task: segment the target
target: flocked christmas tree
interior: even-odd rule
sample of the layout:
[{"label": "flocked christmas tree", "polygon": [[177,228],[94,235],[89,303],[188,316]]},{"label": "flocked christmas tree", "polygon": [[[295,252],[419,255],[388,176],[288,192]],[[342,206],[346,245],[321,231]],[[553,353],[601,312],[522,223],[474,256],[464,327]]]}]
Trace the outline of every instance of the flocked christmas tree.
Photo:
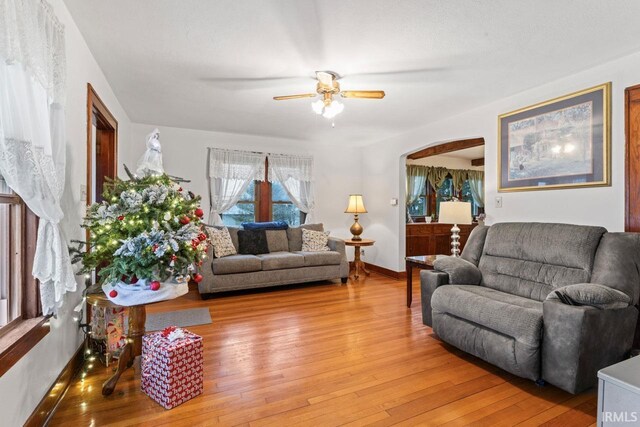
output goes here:
[{"label": "flocked christmas tree", "polygon": [[[102,202],[92,204],[88,209],[82,227],[89,231],[89,251],[77,251],[76,260],[83,262],[83,272],[88,273],[98,270],[98,280],[101,284],[113,285],[114,289],[105,293],[114,299],[119,294],[114,285],[135,285],[140,280],[145,283],[145,290],[157,291],[165,283],[185,283],[192,279],[199,282],[203,277],[195,272],[196,266],[202,264],[209,242],[202,223],[203,211],[199,206],[200,198],[183,189],[179,183],[163,172],[146,170],[140,178],[127,170],[130,180],[115,179],[106,184]],[[159,160],[161,169],[161,156]]]}]

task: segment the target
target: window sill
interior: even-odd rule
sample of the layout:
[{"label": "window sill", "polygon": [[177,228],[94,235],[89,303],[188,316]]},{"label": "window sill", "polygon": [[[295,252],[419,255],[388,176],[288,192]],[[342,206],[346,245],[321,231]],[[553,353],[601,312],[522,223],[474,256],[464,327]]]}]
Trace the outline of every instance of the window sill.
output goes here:
[{"label": "window sill", "polygon": [[33,319],[21,320],[12,325],[7,326],[7,330],[0,330],[0,377],[2,376],[37,344],[50,330],[48,319],[44,317],[38,317]]}]

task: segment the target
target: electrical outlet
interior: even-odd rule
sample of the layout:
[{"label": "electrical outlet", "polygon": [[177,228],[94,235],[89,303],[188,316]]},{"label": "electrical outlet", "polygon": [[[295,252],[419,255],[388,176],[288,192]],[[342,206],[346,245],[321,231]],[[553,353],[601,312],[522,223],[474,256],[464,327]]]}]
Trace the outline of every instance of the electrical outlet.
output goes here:
[{"label": "electrical outlet", "polygon": [[497,196],[495,199],[495,208],[502,208],[503,204],[502,196]]},{"label": "electrical outlet", "polygon": [[365,249],[361,249],[361,256],[365,256]]},{"label": "electrical outlet", "polygon": [[80,185],[80,200],[83,201],[87,201],[87,186],[85,185]]}]

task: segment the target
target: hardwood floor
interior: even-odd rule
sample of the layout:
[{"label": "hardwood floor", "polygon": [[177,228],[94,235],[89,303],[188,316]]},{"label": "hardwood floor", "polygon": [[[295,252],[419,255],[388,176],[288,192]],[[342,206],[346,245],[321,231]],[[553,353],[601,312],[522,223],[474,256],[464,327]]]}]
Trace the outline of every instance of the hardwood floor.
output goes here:
[{"label": "hardwood floor", "polygon": [[[515,377],[437,340],[430,329],[422,324],[419,297],[415,298],[411,310],[405,307],[405,282],[374,274],[346,285],[324,284],[220,297],[202,302],[195,290],[179,299],[150,307],[150,312],[209,307],[214,324],[187,328],[204,337],[205,357],[205,375],[204,394],[171,410],[165,410],[140,391],[139,382],[130,369],[123,375],[113,395],[104,399],[101,394],[101,385],[111,372],[97,363],[83,382],[75,380],[54,416],[51,425],[81,426],[172,425],[249,425],[254,426],[323,425],[488,425],[492,426],[535,425],[582,426],[595,425],[596,399],[594,392],[573,396],[552,386],[538,387],[532,382]],[[419,296],[419,280],[414,280],[414,295]]]}]

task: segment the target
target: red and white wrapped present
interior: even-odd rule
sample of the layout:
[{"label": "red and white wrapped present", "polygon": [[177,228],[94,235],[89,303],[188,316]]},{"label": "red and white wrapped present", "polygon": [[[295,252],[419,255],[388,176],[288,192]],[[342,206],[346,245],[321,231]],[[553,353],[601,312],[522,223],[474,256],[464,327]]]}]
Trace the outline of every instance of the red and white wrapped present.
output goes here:
[{"label": "red and white wrapped present", "polygon": [[141,390],[166,409],[170,409],[181,404],[202,393],[203,389],[203,347],[202,338],[182,328],[170,327],[162,331],[143,336],[141,368]]}]

